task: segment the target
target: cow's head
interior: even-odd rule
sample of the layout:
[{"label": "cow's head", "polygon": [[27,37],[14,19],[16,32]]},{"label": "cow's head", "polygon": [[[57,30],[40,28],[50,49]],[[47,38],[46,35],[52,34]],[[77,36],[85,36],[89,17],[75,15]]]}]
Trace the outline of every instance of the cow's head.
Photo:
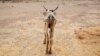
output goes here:
[{"label": "cow's head", "polygon": [[48,9],[44,6],[43,6],[45,10],[45,12],[43,12],[43,15],[47,17],[45,18],[48,18],[52,16],[53,17],[55,17],[56,13],[55,11],[58,9],[58,5],[54,10],[50,10]]}]

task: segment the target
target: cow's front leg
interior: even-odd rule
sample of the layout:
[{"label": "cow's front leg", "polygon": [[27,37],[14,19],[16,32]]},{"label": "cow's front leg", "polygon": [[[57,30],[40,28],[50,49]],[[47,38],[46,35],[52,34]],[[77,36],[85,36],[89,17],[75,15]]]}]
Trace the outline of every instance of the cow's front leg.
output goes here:
[{"label": "cow's front leg", "polygon": [[53,40],[53,35],[54,29],[52,27],[50,30],[50,34],[49,45],[49,52],[47,53],[52,54],[52,50]]},{"label": "cow's front leg", "polygon": [[48,24],[49,23],[45,22],[44,27],[44,40],[43,44],[46,44],[47,39],[48,35]]}]

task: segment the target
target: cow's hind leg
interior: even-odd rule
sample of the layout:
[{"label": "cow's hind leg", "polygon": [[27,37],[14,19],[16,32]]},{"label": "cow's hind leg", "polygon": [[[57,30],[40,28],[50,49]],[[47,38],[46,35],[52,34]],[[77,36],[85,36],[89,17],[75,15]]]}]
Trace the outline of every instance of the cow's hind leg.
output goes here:
[{"label": "cow's hind leg", "polygon": [[49,39],[47,37],[46,44],[46,54],[48,54],[49,46]]}]

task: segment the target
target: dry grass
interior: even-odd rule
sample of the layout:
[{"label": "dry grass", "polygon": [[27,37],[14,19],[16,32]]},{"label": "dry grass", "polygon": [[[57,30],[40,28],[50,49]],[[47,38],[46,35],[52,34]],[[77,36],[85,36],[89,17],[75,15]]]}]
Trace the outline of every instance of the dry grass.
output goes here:
[{"label": "dry grass", "polygon": [[[91,55],[92,53],[92,56],[99,56],[100,54],[100,44],[99,46],[100,40],[100,26],[96,26],[94,27],[88,27],[80,29],[76,31],[76,36],[78,43],[81,47],[82,51],[84,48],[85,55],[87,52],[87,55]],[[88,54],[88,52],[89,52],[89,53]]]},{"label": "dry grass", "polygon": [[95,39],[99,39],[100,35],[100,27],[98,25],[97,27],[93,27],[83,28],[78,31],[77,32],[77,37],[80,39],[90,39],[88,40]]}]

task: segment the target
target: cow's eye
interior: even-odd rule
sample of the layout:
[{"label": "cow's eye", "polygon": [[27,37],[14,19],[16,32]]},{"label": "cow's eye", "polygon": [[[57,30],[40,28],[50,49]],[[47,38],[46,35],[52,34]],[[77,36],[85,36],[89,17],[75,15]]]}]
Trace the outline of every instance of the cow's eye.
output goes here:
[{"label": "cow's eye", "polygon": [[43,12],[44,17],[47,13],[45,12]]}]

